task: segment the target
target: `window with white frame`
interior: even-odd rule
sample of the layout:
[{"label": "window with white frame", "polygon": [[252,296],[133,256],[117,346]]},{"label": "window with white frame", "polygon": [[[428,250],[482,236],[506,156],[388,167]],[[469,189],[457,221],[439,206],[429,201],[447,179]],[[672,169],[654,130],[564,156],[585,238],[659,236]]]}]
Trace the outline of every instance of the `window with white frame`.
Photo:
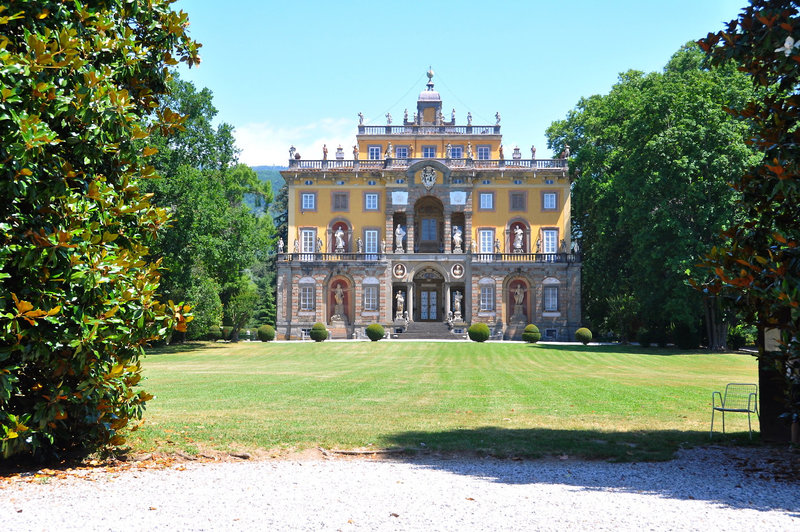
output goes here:
[{"label": "window with white frame", "polygon": [[423,158],[435,158],[436,156],[436,147],[434,146],[423,146],[422,150],[423,152]]},{"label": "window with white frame", "polygon": [[543,296],[544,312],[558,312],[558,286],[545,286],[543,289]]},{"label": "window with white frame", "polygon": [[543,203],[543,207],[542,205],[543,210],[556,210],[557,206],[557,192],[546,192],[542,194]]},{"label": "window with white frame", "polygon": [[395,150],[395,154],[396,158],[407,158],[408,156],[408,147],[406,146],[398,146]]},{"label": "window with white frame", "polygon": [[377,211],[379,208],[378,197],[378,193],[366,193],[364,196],[364,210],[369,211]]},{"label": "window with white frame", "polygon": [[378,286],[374,285],[365,285],[363,288],[363,307],[365,311],[374,311],[378,310]]},{"label": "window with white frame", "polygon": [[548,254],[552,254],[557,253],[557,246],[558,230],[554,229],[545,229],[542,231],[543,239],[543,247],[542,252]]},{"label": "window with white frame", "polygon": [[315,246],[316,242],[316,231],[312,229],[301,229],[301,253],[313,253],[316,251]]},{"label": "window with white frame", "polygon": [[480,229],[478,233],[479,239],[479,252],[484,254],[493,252],[494,238],[494,229]]},{"label": "window with white frame", "polygon": [[381,145],[372,145],[368,147],[368,158],[371,160],[381,160]]},{"label": "window with white frame", "polygon": [[315,307],[315,286],[312,284],[300,284],[299,288],[300,292],[300,301],[299,310],[304,311],[313,311]]},{"label": "window with white frame", "polygon": [[490,146],[477,146],[477,156],[478,160],[489,160],[490,158]]},{"label": "window with white frame", "polygon": [[463,158],[463,146],[452,146],[451,149],[451,157],[457,159]]},{"label": "window with white frame", "polygon": [[494,311],[495,307],[495,288],[493,284],[480,284],[480,291],[479,310],[483,312],[489,312]]},{"label": "window with white frame", "polygon": [[301,193],[301,210],[316,210],[316,193]]},{"label": "window with white frame", "polygon": [[479,195],[479,210],[494,210],[494,193],[490,192],[481,192]]},{"label": "window with white frame", "polygon": [[[364,252],[368,254],[378,254],[378,230],[374,229],[368,229],[364,231]],[[376,257],[373,256],[374,261]]]}]

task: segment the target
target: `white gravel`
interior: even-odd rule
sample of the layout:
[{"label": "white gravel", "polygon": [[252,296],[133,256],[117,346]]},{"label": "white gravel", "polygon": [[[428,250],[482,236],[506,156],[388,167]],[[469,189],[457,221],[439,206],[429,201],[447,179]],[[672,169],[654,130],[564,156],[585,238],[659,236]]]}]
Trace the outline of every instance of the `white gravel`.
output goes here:
[{"label": "white gravel", "polygon": [[[388,461],[361,460],[270,461],[226,463],[189,463],[168,469],[75,474],[62,478],[36,479],[32,482],[0,482],[0,521],[2,530],[540,530],[590,529],[595,530],[800,530],[800,481],[776,479],[761,468],[770,461],[769,450],[709,448],[683,451],[672,462],[619,464],[556,459],[528,461],[485,459],[446,459],[430,457]],[[755,459],[742,460],[743,453]]]}]

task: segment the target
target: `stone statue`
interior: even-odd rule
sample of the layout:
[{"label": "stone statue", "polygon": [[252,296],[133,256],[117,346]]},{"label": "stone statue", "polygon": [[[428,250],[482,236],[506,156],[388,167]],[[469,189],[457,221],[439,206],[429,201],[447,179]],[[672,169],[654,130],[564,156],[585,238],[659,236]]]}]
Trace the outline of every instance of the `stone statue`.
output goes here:
[{"label": "stone statue", "polygon": [[292,145],[291,147],[290,145],[289,151],[290,159],[293,159],[296,152],[297,151],[296,148]]},{"label": "stone statue", "polygon": [[337,307],[343,304],[343,291],[341,287],[341,285],[337,285],[334,290],[334,297]]},{"label": "stone statue", "polygon": [[404,297],[402,292],[398,291],[395,296],[396,302],[396,320],[400,320],[403,316],[404,304]]},{"label": "stone statue", "polygon": [[408,148],[408,158],[413,158],[413,153],[414,149],[413,145],[409,145]]},{"label": "stone statue", "polygon": [[496,237],[494,245],[495,249],[495,253],[500,253],[501,251],[500,240],[497,238]]},{"label": "stone statue", "polygon": [[473,157],[473,153],[472,149],[471,142],[468,142],[467,151],[467,157],[468,159],[472,159]]},{"label": "stone statue", "polygon": [[449,159],[451,158],[452,148],[452,146],[449,142],[446,146],[446,158]]},{"label": "stone statue", "polygon": [[440,111],[438,112],[437,121],[440,126],[444,121],[443,114],[440,109]]},{"label": "stone statue", "polygon": [[335,240],[335,248],[337,252],[343,252],[345,245],[344,236],[345,234],[341,227],[338,227],[334,234]]},{"label": "stone statue", "polygon": [[357,252],[359,253],[363,253],[363,242],[361,238],[359,237],[357,240]]},{"label": "stone statue", "polygon": [[570,156],[570,146],[567,144],[565,147],[564,151],[562,152],[561,157],[563,159],[568,159]]},{"label": "stone statue", "polygon": [[567,249],[566,241],[565,239],[561,239],[559,248],[559,252],[562,253],[566,253]]},{"label": "stone statue", "polygon": [[524,297],[524,292],[521,287],[521,285],[517,285],[513,293],[516,306],[517,305],[522,305]]},{"label": "stone statue", "polygon": [[502,143],[499,147],[498,151],[500,160],[504,160],[504,155],[503,146]]},{"label": "stone statue", "polygon": [[293,251],[294,253],[298,253],[299,251],[299,243],[297,239],[295,239],[293,245]]},{"label": "stone statue", "polygon": [[414,113],[413,117],[414,123],[415,124],[417,123],[418,117],[417,113]]},{"label": "stone statue", "polygon": [[468,112],[467,115],[467,125],[471,125],[472,123],[472,117],[471,112]]},{"label": "stone statue", "polygon": [[359,125],[363,125],[364,117],[362,113],[360,112],[358,113],[359,121]]},{"label": "stone statue", "polygon": [[317,251],[318,253],[322,253],[323,251],[323,242],[321,238],[319,236],[317,239]]},{"label": "stone statue", "polygon": [[501,117],[499,112],[497,112],[495,116],[496,120],[496,125],[499,125],[501,121]]},{"label": "stone statue", "polygon": [[536,253],[540,253],[541,247],[541,239],[539,238],[537,238],[536,245]]},{"label": "stone statue", "polygon": [[284,253],[284,241],[282,237],[280,237],[278,243],[278,253]]},{"label": "stone statue", "polygon": [[404,122],[407,123],[408,121],[408,114],[407,107],[404,111]]},{"label": "stone statue", "polygon": [[513,243],[513,247],[516,252],[521,252],[523,244],[523,238],[524,232],[521,226],[517,225],[514,229],[514,234],[515,234]]},{"label": "stone statue", "polygon": [[354,145],[353,148],[353,158],[354,160],[358,160],[359,158],[359,150],[358,145]]},{"label": "stone statue", "polygon": [[328,152],[328,150],[326,144],[324,144],[323,147],[323,160],[327,160]]},{"label": "stone statue", "polygon": [[406,232],[403,228],[402,225],[398,224],[395,231],[395,253],[403,253],[404,251],[403,242]]},{"label": "stone statue", "polygon": [[386,243],[385,239],[381,241],[381,246],[382,254],[386,254]]},{"label": "stone statue", "polygon": [[451,121],[454,125],[455,123],[456,117],[455,119],[456,111],[454,107],[451,112]]},{"label": "stone statue", "polygon": [[385,159],[389,159],[393,158],[393,147],[391,141],[390,141],[385,152]]},{"label": "stone statue", "polygon": [[531,151],[532,159],[536,159],[536,149],[534,145],[531,146]]},{"label": "stone statue", "polygon": [[387,120],[387,125],[389,125],[393,122],[392,121],[391,113],[388,113],[385,115]]},{"label": "stone statue", "polygon": [[461,318],[461,302],[463,297],[460,291],[456,290],[453,295],[454,303],[454,315],[456,319]]},{"label": "stone statue", "polygon": [[463,234],[460,226],[455,225],[453,229],[453,252],[460,253],[462,249],[462,236]]}]

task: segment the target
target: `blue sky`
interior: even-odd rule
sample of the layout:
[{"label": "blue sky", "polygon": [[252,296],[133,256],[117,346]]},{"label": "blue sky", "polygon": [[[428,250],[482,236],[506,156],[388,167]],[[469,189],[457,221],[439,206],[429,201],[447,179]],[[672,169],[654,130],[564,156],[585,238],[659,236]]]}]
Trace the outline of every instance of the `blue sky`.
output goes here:
[{"label": "blue sky", "polygon": [[181,69],[182,77],[212,90],[219,120],[233,124],[242,162],[250,165],[287,164],[289,145],[294,144],[305,159],[321,159],[323,143],[333,152],[340,143],[348,156],[354,143],[359,111],[365,115],[365,123],[384,124],[386,112],[401,121],[405,107],[413,114],[419,92],[424,89],[429,64],[435,72],[434,83],[442,98],[446,116],[455,107],[458,123],[465,123],[468,110],[473,116],[473,124],[493,124],[495,113],[499,111],[506,154],[517,144],[526,155],[534,143],[539,157],[549,157],[544,132],[552,121],[564,118],[583,96],[608,93],[620,73],[629,70],[659,71],[682,44],[723,28],[723,24],[735,18],[747,0],[687,0],[461,1],[345,1],[338,2],[254,0],[179,0],[174,7],[190,13],[190,36],[202,43],[200,68]]}]

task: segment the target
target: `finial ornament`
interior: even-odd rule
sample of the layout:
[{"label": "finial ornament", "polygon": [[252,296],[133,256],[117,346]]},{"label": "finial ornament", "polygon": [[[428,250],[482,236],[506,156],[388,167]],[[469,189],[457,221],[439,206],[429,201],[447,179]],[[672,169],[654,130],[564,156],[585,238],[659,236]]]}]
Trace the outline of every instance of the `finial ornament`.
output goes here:
[{"label": "finial ornament", "polygon": [[432,80],[433,76],[434,76],[434,72],[431,67],[430,65],[427,74],[427,78],[428,76],[429,81]]}]

